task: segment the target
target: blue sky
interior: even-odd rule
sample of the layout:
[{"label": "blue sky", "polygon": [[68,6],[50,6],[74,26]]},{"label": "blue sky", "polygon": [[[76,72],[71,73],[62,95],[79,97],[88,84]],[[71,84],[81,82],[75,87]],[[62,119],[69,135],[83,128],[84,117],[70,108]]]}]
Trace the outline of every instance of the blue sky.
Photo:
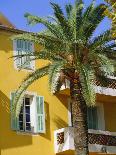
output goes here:
[{"label": "blue sky", "polygon": [[[24,17],[24,13],[27,12],[31,13],[31,14],[40,16],[44,17],[50,15],[52,15],[53,11],[50,5],[50,0],[0,0],[0,12],[1,12],[15,25],[18,29],[22,29],[24,30],[36,32],[41,31],[41,29],[43,29],[42,25],[32,26],[27,25],[27,22],[25,18]],[[107,19],[105,19],[100,25],[97,30],[96,33],[97,34],[101,33],[101,32],[106,30],[106,29],[110,28],[111,25],[109,20]],[[74,3],[74,0],[52,0],[52,2],[54,2],[59,3],[62,7],[68,2]],[[89,5],[92,1],[93,0],[84,0],[85,4],[85,6]],[[96,4],[102,3],[104,1],[102,0],[96,0]]]}]

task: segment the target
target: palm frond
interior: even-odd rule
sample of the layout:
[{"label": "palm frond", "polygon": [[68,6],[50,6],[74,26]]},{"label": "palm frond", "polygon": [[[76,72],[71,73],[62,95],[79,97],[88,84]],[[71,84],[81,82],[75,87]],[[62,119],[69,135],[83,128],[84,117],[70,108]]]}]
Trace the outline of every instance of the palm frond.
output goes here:
[{"label": "palm frond", "polygon": [[65,62],[64,61],[60,61],[60,62],[55,61],[51,66],[50,64],[49,71],[49,85],[50,91],[52,94],[56,92],[57,92],[58,85],[59,83],[60,73],[61,71],[64,67]]},{"label": "palm frond", "polygon": [[85,33],[86,39],[87,40],[92,36],[97,27],[105,17],[104,12],[106,9],[106,5],[102,4],[99,5],[93,9],[91,11],[88,17],[87,21],[88,22],[84,24],[84,28],[83,29]]},{"label": "palm frond", "polygon": [[29,24],[35,25],[36,24],[40,23],[44,25],[52,34],[58,38],[63,40],[66,39],[64,35],[63,34],[62,30],[61,29],[58,25],[51,22],[46,19],[36,16],[34,16],[28,13],[26,13],[25,16],[27,19]]},{"label": "palm frond", "polygon": [[78,36],[79,37],[77,33],[80,26],[81,25],[82,17],[83,6],[84,6],[82,1],[81,0],[77,0],[76,2],[75,0],[75,4],[71,10],[70,17],[68,20],[69,23],[71,28],[72,28],[73,33],[73,37],[74,38],[70,39],[74,41],[77,40]]},{"label": "palm frond", "polygon": [[81,66],[80,71],[80,80],[82,87],[82,93],[84,94],[82,94],[85,100],[87,105],[90,106],[94,106],[95,104],[96,95],[95,90],[95,74],[94,72],[90,67],[86,66]]},{"label": "palm frond", "polygon": [[26,77],[19,87],[16,92],[16,94],[13,100],[13,107],[14,115],[15,113],[17,117],[18,117],[22,103],[22,99],[25,91],[28,87],[30,85],[39,78],[40,78],[48,74],[48,70],[50,65],[48,65],[40,69],[38,69],[34,72]]},{"label": "palm frond", "polygon": [[104,74],[104,76],[113,76],[114,72],[114,65],[110,59],[104,55],[102,54],[96,54],[94,53],[93,59],[95,60],[96,66],[97,68],[101,70],[101,72],[105,73]]},{"label": "palm frond", "polygon": [[104,54],[105,55],[109,58],[113,60],[116,60],[116,43],[112,43],[107,45],[101,46],[100,47],[100,48],[95,49],[96,53]]},{"label": "palm frond", "polygon": [[90,45],[89,45],[91,50],[93,50],[98,48],[101,49],[99,48],[105,45],[105,44],[113,40],[112,37],[111,32],[112,31],[108,30],[106,31],[102,34],[94,38],[90,43]]},{"label": "palm frond", "polygon": [[63,32],[67,39],[68,37],[68,39],[72,38],[72,35],[70,27],[66,18],[64,15],[64,14],[61,8],[58,4],[54,3],[51,3],[52,7],[54,10],[54,14],[58,21],[60,26],[61,26]]},{"label": "palm frond", "polygon": [[66,4],[65,7],[67,18],[68,20],[70,18],[71,14],[71,13],[73,6],[69,3],[70,4]]},{"label": "palm frond", "polygon": [[84,28],[85,27],[87,27],[89,23],[88,21],[88,17],[92,10],[93,10],[94,6],[94,2],[92,2],[90,6],[88,6],[86,10],[85,10],[81,16],[81,20],[79,20],[80,22],[77,21],[78,25],[77,23],[78,27],[77,32],[78,39],[80,39],[84,41],[82,42],[86,42],[86,37],[84,33],[85,33]]}]

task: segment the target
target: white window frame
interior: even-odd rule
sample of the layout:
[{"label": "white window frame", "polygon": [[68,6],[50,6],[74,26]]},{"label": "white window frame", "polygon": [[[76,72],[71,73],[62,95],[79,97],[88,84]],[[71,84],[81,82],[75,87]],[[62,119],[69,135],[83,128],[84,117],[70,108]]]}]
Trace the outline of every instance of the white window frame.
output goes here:
[{"label": "white window frame", "polygon": [[68,125],[72,127],[72,123],[71,114],[71,100],[72,99],[68,98]]},{"label": "white window frame", "polygon": [[[31,61],[31,67],[29,68],[22,68],[21,70],[24,70],[25,72],[25,70],[29,72],[35,71],[35,60]],[[13,53],[14,57],[16,55],[17,45],[16,44],[16,40],[13,40]],[[16,70],[20,70],[20,68],[17,66],[16,61],[16,57],[15,57],[14,58],[14,67]],[[32,52],[34,52],[34,43],[32,41]],[[18,39],[17,38],[17,40],[18,40]]]},{"label": "white window frame", "polygon": [[[29,106],[30,108],[30,112],[31,110],[32,99],[33,100],[32,98],[34,97],[27,95],[24,96],[24,100],[23,103],[24,101],[23,106],[23,113],[22,111],[23,114],[23,121],[22,121],[24,125],[23,128],[23,130],[19,129],[20,131],[25,132],[31,132],[32,131],[32,127],[31,130],[26,130],[26,125],[27,121],[26,123],[26,117],[24,117],[26,115],[25,108],[26,107],[25,104],[25,98],[29,98],[30,102]],[[31,125],[31,112],[30,114],[30,127]],[[19,122],[20,124],[20,121]],[[20,125],[19,126],[20,128]]]},{"label": "white window frame", "polygon": [[29,97],[31,99],[30,108],[30,115],[31,129],[30,131],[26,130],[28,131],[24,130],[26,131],[20,130],[16,132],[19,134],[25,134],[23,135],[31,134],[35,134],[37,126],[36,117],[36,99],[37,93],[28,91],[27,90],[24,94],[25,97]]}]

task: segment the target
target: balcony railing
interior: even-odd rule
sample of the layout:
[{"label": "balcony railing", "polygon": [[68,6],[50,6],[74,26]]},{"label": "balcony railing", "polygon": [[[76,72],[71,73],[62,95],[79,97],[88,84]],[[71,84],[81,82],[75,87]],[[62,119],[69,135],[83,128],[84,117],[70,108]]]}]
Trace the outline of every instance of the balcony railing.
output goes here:
[{"label": "balcony railing", "polygon": [[[96,84],[95,89],[96,93],[101,94],[113,96],[116,96],[116,77],[113,79],[109,78],[108,80],[107,78],[107,84],[106,85],[101,83],[100,81],[96,81]],[[66,80],[65,79],[65,84],[62,85],[61,90],[62,91],[66,89],[69,89],[70,87],[70,81]]]},{"label": "balcony railing", "polygon": [[[92,152],[104,153],[108,153],[113,154],[111,153],[116,153],[116,132],[112,132],[97,130],[93,130],[89,129],[88,133],[89,139],[89,151]],[[54,141],[55,147],[55,153],[58,153],[68,151],[73,150],[75,149],[74,144],[74,132],[73,127],[65,127],[67,128],[63,128],[55,131],[54,135],[55,143]]]}]

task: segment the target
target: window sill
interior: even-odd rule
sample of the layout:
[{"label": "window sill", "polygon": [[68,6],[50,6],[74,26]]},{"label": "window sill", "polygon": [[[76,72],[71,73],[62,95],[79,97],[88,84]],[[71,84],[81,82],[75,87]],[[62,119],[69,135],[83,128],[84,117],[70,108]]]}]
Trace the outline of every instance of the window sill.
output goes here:
[{"label": "window sill", "polygon": [[17,133],[16,131],[17,135],[21,135],[30,136],[38,136],[39,133],[34,133],[30,131],[31,132],[25,131],[17,131]]},{"label": "window sill", "polygon": [[32,72],[36,71],[35,70],[35,68],[24,68],[16,67],[15,65],[15,69],[18,71],[19,71]]}]

